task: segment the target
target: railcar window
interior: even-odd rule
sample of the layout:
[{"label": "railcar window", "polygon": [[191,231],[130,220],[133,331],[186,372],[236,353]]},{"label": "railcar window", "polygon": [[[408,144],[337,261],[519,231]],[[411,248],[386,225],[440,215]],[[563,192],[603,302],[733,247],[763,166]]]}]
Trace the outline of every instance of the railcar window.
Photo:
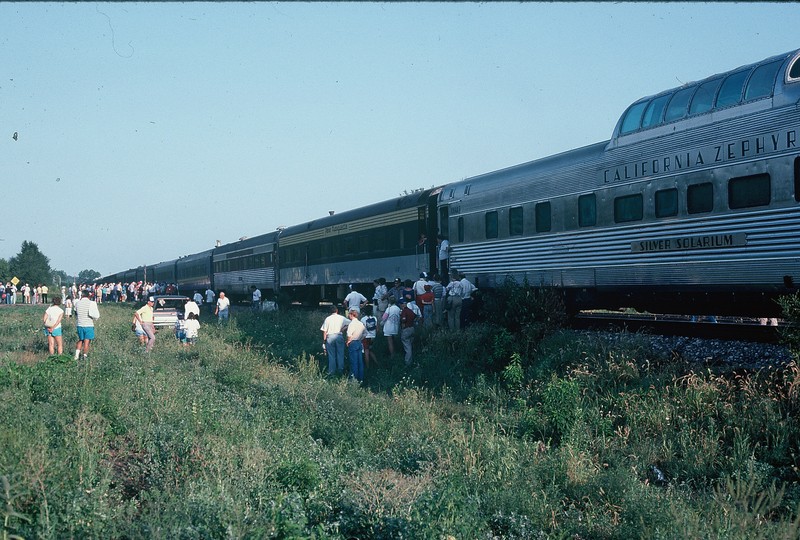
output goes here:
[{"label": "railcar window", "polygon": [[464,240],[464,219],[463,217],[459,217],[457,221],[457,230],[458,242],[463,244]]},{"label": "railcar window", "polygon": [[777,61],[760,66],[754,70],[747,84],[745,92],[745,101],[768,97],[772,95],[777,73],[783,61]]},{"label": "railcar window", "polygon": [[369,237],[366,233],[358,237],[357,244],[357,248],[359,253],[365,253],[369,252]]},{"label": "railcar window", "polygon": [[443,237],[447,238],[449,235],[449,206],[444,206],[440,208],[439,222],[441,229],[440,233]]},{"label": "railcar window", "polygon": [[792,60],[792,63],[788,70],[788,82],[792,82],[797,81],[800,77],[800,54]]},{"label": "railcar window", "polygon": [[596,224],[597,219],[596,206],[596,198],[595,194],[589,194],[578,197],[578,216],[579,226],[582,227],[592,226]]},{"label": "railcar window", "polygon": [[523,234],[523,207],[512,207],[509,211],[509,236],[519,236]]},{"label": "railcar window", "polygon": [[738,104],[742,99],[744,84],[749,73],[748,69],[732,74],[725,79],[720,88],[716,103],[716,108],[720,108]]},{"label": "railcar window", "polygon": [[645,101],[643,102],[637,103],[630,107],[624,117],[620,131],[623,134],[630,133],[640,128],[643,111],[649,102]]},{"label": "railcar window", "polygon": [[542,202],[535,205],[536,232],[550,232],[552,227],[551,216],[551,202]]},{"label": "railcar window", "polygon": [[655,192],[655,214],[657,218],[676,216],[678,213],[678,190],[675,188],[660,190]]},{"label": "railcar window", "polygon": [[614,203],[614,217],[615,223],[638,221],[643,219],[643,196],[640,194],[624,196],[615,198]]},{"label": "railcar window", "polygon": [[716,91],[722,79],[716,79],[702,84],[697,90],[693,97],[690,108],[690,114],[693,115],[708,112],[712,108]]},{"label": "railcar window", "polygon": [[351,254],[355,253],[355,239],[353,235],[349,235],[344,238],[344,252],[347,254]]},{"label": "railcar window", "polygon": [[681,90],[675,93],[670,101],[665,114],[665,123],[683,118],[688,113],[688,103],[696,89],[696,86],[692,86]]},{"label": "railcar window", "polygon": [[693,214],[709,212],[713,210],[713,184],[709,182],[707,183],[697,184],[688,186],[687,191],[687,210],[689,214]]},{"label": "railcar window", "polygon": [[665,107],[672,94],[668,94],[652,100],[644,112],[642,123],[642,128],[646,128],[658,125],[661,121]]},{"label": "railcar window", "polygon": [[771,199],[770,180],[769,174],[760,174],[751,176],[735,178],[731,179],[728,183],[728,204],[731,209],[747,208],[768,205]]},{"label": "railcar window", "polygon": [[498,215],[497,211],[493,211],[485,214],[485,234],[487,239],[492,238],[498,238]]},{"label": "railcar window", "polygon": [[795,201],[800,202],[800,157],[795,158],[794,165],[794,195]]}]

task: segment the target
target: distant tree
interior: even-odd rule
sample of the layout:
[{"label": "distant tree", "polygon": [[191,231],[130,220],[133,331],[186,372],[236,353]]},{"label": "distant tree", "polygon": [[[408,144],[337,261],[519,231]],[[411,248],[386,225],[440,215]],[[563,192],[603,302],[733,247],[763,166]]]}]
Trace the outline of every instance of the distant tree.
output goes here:
[{"label": "distant tree", "polygon": [[49,259],[40,251],[36,243],[27,241],[23,241],[19,254],[9,260],[9,271],[12,277],[18,277],[21,281],[33,284],[43,284],[52,285],[52,274],[49,263]]},{"label": "distant tree", "polygon": [[79,272],[77,279],[79,283],[91,283],[95,279],[101,276],[99,272],[90,269],[86,269]]},{"label": "distant tree", "polygon": [[6,282],[11,279],[9,268],[9,264],[7,260],[3,258],[0,258],[0,281]]},{"label": "distant tree", "polygon": [[66,285],[71,283],[72,281],[66,273],[65,271],[61,270],[53,270],[53,279],[54,285]]}]

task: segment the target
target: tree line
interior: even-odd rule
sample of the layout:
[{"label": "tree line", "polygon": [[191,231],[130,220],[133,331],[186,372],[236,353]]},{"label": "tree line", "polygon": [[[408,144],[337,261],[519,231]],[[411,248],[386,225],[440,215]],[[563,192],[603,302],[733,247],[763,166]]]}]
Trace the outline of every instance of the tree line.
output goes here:
[{"label": "tree line", "polygon": [[81,283],[91,282],[102,274],[94,270],[84,269],[76,276],[70,276],[64,271],[51,268],[49,258],[43,254],[36,243],[31,241],[24,241],[18,254],[8,259],[0,258],[0,281],[6,283],[15,277],[19,279],[21,283],[42,284],[50,286],[70,283],[74,282]]}]

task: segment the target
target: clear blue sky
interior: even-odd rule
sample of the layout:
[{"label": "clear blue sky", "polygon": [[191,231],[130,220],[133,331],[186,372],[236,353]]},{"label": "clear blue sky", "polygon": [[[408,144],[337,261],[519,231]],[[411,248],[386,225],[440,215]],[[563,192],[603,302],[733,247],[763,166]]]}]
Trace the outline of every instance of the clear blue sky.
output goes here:
[{"label": "clear blue sky", "polygon": [[799,47],[800,7],[796,4],[678,3],[185,3],[0,3],[0,176],[4,200],[0,214],[0,258],[14,257],[24,240],[36,242],[53,267],[74,275],[86,268],[106,274],[205,250],[217,241],[229,242],[397,196],[405,190],[438,185],[608,139],[623,109],[640,97]]}]

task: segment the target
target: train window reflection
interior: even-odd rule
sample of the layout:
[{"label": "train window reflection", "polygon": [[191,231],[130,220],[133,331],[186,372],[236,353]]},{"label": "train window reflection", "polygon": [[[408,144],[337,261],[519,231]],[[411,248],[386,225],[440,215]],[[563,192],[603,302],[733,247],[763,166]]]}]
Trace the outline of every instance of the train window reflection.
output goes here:
[{"label": "train window reflection", "polygon": [[678,213],[678,190],[675,188],[660,190],[655,192],[655,214],[657,218],[676,216]]},{"label": "train window reflection", "polygon": [[688,186],[687,191],[687,210],[689,214],[703,213],[713,211],[713,184],[709,182],[707,183],[697,184]]},{"label": "train window reflection", "polygon": [[696,89],[696,87],[692,87],[686,88],[675,93],[670,101],[665,114],[665,122],[681,119],[687,114],[689,100]]},{"label": "train window reflection", "polygon": [[729,208],[736,209],[769,205],[771,199],[770,186],[770,176],[767,174],[760,174],[751,176],[735,178],[731,179],[728,184]]},{"label": "train window reflection", "polygon": [[800,54],[794,58],[790,67],[788,71],[788,75],[787,79],[790,83],[799,80],[800,80]]},{"label": "train window reflection", "polygon": [[614,217],[615,223],[621,223],[625,222],[638,221],[643,219],[643,198],[641,194],[630,195],[618,197],[614,199]]},{"label": "train window reflection", "polygon": [[648,103],[647,101],[635,104],[630,107],[623,120],[622,125],[620,130],[621,134],[629,133],[639,129],[641,122],[643,112]]},{"label": "train window reflection", "polygon": [[715,93],[722,79],[714,79],[716,80],[709,81],[701,85],[693,97],[690,109],[690,115],[698,114],[710,111],[713,105]]},{"label": "train window reflection", "polygon": [[544,202],[536,204],[535,209],[536,232],[549,232],[552,226],[551,219],[551,206],[550,202]]},{"label": "train window reflection", "polygon": [[745,92],[745,101],[771,96],[772,94],[777,73],[782,61],[778,61],[760,66],[754,70],[747,84]]},{"label": "train window reflection", "polygon": [[653,99],[648,106],[644,113],[641,127],[646,128],[658,125],[661,121],[666,104],[671,95],[668,94],[663,96]]},{"label": "train window reflection", "polygon": [[716,103],[716,107],[720,108],[735,105],[741,101],[743,93],[743,87],[749,73],[750,72],[745,70],[730,75],[725,79],[720,88]]},{"label": "train window reflection", "polygon": [[497,211],[486,212],[485,219],[485,236],[487,239],[494,238],[498,238],[498,215]]},{"label": "train window reflection", "polygon": [[578,197],[578,218],[579,226],[582,227],[592,226],[596,224],[597,219],[596,204],[596,198],[595,194],[589,194]]},{"label": "train window reflection", "polygon": [[509,236],[519,236],[523,234],[523,209],[520,205],[520,207],[514,207],[510,208],[509,213]]}]

